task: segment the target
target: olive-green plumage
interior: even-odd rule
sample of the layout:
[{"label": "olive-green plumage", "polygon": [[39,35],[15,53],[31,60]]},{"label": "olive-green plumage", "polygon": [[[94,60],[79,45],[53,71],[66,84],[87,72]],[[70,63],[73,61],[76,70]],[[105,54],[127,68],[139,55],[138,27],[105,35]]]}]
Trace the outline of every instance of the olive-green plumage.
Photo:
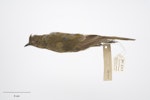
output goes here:
[{"label": "olive-green plumage", "polygon": [[91,35],[74,34],[65,33],[57,32],[51,32],[53,33],[42,35],[38,35],[30,36],[29,39],[29,43],[24,46],[26,46],[31,45],[36,47],[43,48],[58,52],[75,52],[79,51],[84,50],[90,47],[99,46],[103,44],[104,43],[112,43],[116,42],[114,41],[115,39],[122,40],[135,40],[133,39],[120,37],[110,36]]}]

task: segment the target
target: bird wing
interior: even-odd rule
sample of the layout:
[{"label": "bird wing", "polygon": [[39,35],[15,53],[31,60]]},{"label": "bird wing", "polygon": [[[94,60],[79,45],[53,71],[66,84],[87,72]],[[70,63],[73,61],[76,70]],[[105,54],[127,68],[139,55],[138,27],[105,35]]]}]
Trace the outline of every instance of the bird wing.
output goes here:
[{"label": "bird wing", "polygon": [[99,40],[99,35],[86,35],[84,40],[83,40],[80,42],[75,46],[76,50],[83,50],[93,46],[100,46],[101,44],[101,42],[99,42],[100,38]]}]

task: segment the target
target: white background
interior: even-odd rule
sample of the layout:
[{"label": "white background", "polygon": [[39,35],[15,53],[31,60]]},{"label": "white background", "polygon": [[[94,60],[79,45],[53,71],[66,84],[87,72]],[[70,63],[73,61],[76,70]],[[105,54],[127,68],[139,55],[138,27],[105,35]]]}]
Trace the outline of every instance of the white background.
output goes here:
[{"label": "white background", "polygon": [[[40,0],[0,0],[0,72],[0,100],[11,100],[15,99],[20,100],[113,100],[150,100],[150,78],[149,47],[150,39],[149,41],[150,27],[150,0]],[[113,81],[103,81],[103,54],[102,47],[98,47],[87,49],[87,50],[75,53],[58,53],[44,49],[40,49],[31,46],[24,49],[24,45],[28,42],[28,38],[30,34],[46,34],[54,31],[58,31],[62,32],[90,34],[109,35],[129,37],[137,39],[134,41],[121,41],[121,43],[125,49],[125,54],[126,60],[124,72],[113,72]],[[2,93],[5,91],[29,91],[32,93],[26,94],[19,94],[21,97],[14,97],[14,94]],[[113,43],[112,52],[115,52],[118,45]]]}]

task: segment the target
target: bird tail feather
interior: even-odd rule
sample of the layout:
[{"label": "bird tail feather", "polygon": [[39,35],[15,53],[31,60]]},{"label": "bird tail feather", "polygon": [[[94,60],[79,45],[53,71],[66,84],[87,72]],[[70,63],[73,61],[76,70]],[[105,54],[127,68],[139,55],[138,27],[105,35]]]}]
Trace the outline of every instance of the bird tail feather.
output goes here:
[{"label": "bird tail feather", "polygon": [[134,41],[136,39],[122,37],[112,36],[100,36],[105,39],[120,40],[130,40]]}]

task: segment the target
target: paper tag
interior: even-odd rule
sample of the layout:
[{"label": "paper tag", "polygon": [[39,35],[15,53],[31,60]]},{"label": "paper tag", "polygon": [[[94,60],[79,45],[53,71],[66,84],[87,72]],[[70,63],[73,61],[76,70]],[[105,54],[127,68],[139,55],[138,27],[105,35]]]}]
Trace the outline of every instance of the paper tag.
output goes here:
[{"label": "paper tag", "polygon": [[112,62],[111,58],[112,60],[111,53],[111,45],[109,44],[105,44],[103,45],[103,49],[104,63],[104,81],[108,81],[112,80]]},{"label": "paper tag", "polygon": [[118,54],[114,59],[114,68],[112,68],[116,71],[123,71],[124,69],[125,58],[122,54]]}]

